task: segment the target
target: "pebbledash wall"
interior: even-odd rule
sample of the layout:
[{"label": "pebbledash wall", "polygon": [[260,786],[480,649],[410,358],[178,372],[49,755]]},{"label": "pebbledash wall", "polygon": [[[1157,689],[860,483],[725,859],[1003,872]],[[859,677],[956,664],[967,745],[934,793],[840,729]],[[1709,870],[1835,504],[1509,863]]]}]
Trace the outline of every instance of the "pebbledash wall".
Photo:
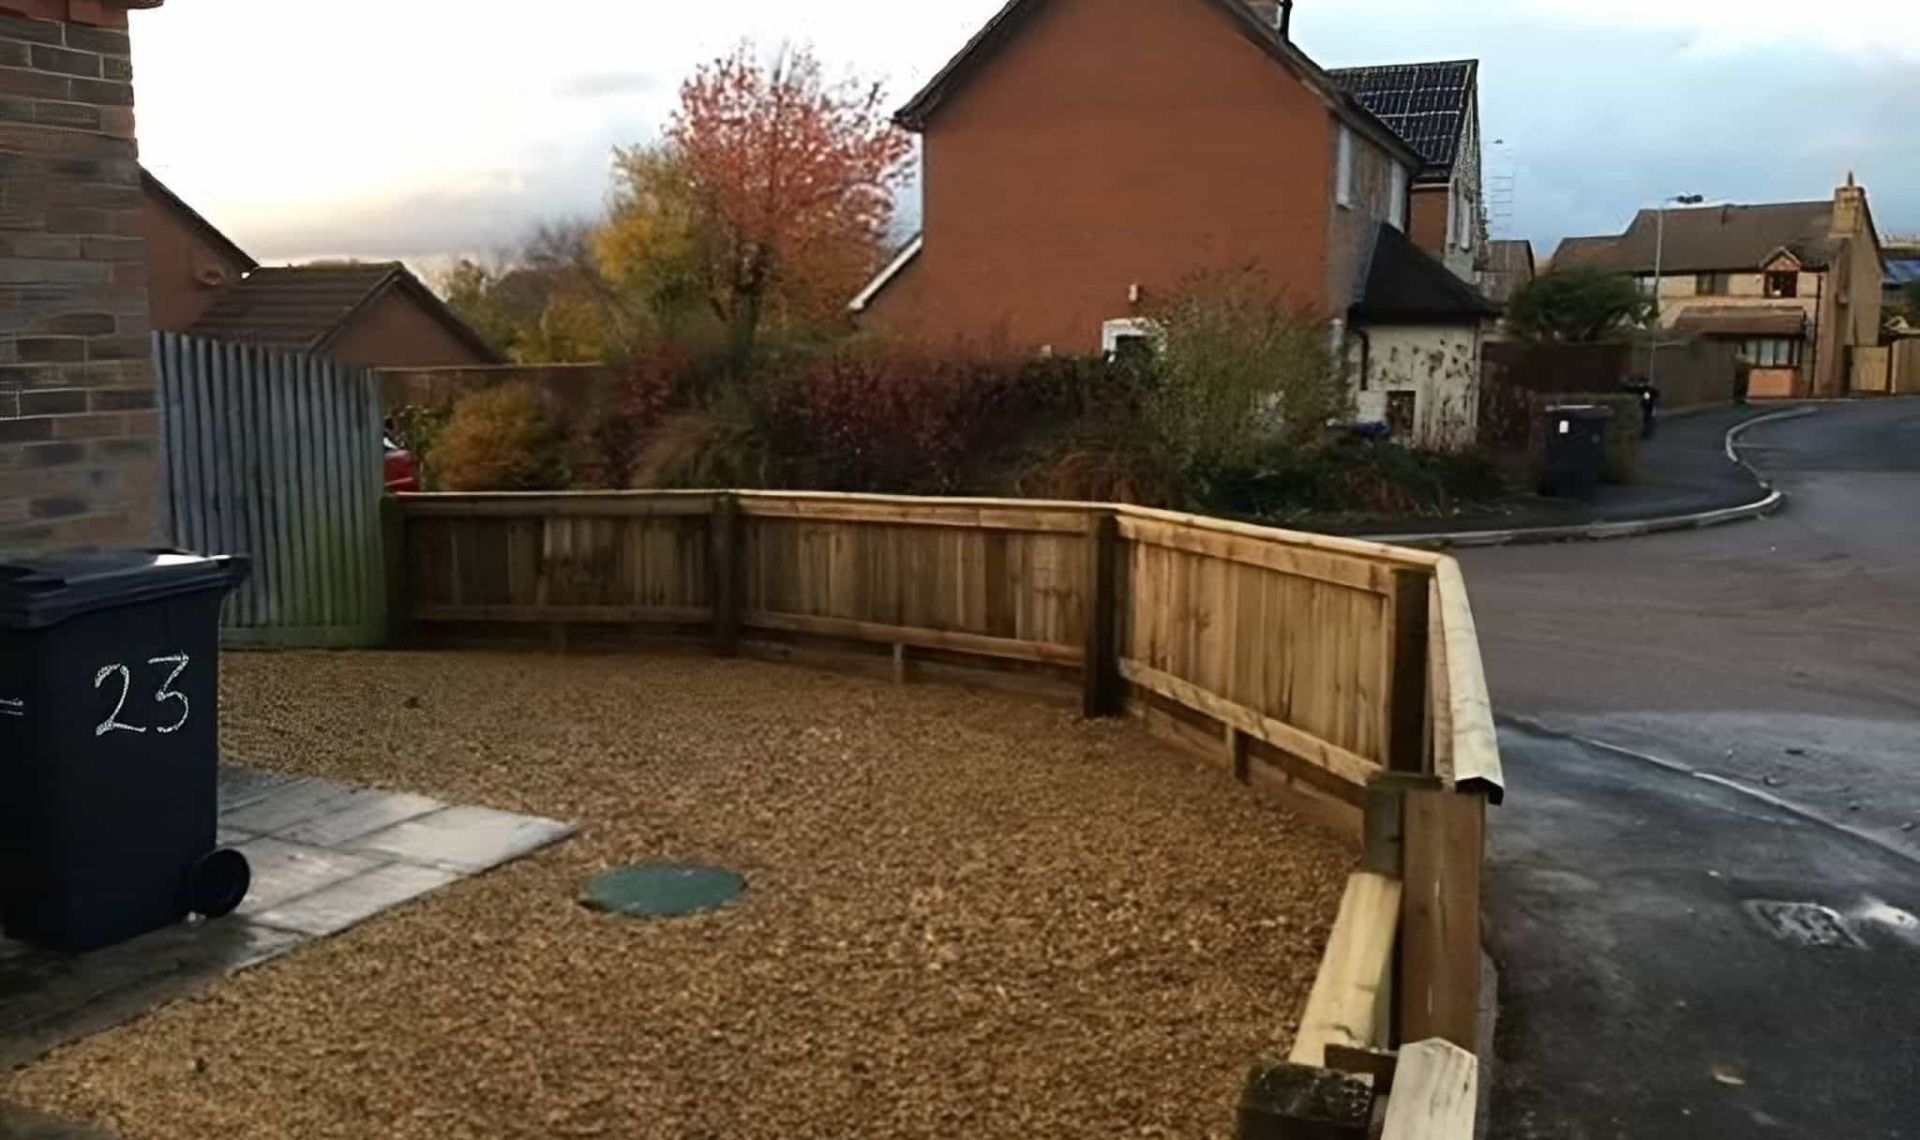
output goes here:
[{"label": "pebbledash wall", "polygon": [[[0,556],[74,547],[150,543],[159,536],[159,415],[151,363],[145,271],[140,230],[141,203],[126,0],[0,0]],[[131,7],[156,7],[159,0],[135,0]]]}]

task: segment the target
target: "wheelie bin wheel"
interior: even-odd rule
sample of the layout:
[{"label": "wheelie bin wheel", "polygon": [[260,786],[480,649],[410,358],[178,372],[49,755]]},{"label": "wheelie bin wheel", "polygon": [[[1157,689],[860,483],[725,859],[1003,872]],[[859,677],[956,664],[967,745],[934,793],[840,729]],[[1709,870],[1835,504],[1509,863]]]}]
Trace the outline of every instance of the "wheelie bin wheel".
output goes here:
[{"label": "wheelie bin wheel", "polygon": [[243,900],[250,886],[251,872],[246,858],[238,851],[222,848],[200,857],[188,872],[188,898],[190,911],[208,918],[218,918],[231,913]]}]

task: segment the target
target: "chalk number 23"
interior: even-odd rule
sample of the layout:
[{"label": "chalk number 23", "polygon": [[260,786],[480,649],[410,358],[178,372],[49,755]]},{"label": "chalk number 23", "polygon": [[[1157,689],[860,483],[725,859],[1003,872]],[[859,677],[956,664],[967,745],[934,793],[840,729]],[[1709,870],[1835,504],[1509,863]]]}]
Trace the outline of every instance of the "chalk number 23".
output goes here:
[{"label": "chalk number 23", "polygon": [[[175,732],[186,724],[190,715],[190,704],[186,695],[170,688],[189,664],[189,655],[182,653],[152,658],[146,664],[155,666],[172,665],[171,670],[154,694],[155,703],[161,705],[177,701],[179,705],[178,717],[172,724],[151,726],[159,733],[166,734]],[[95,736],[103,736],[115,730],[139,733],[146,733],[149,727],[125,723],[119,720],[131,687],[131,675],[127,665],[115,663],[102,667],[95,675],[94,686],[97,690],[117,673],[121,686],[120,693],[112,713],[95,728]]]}]

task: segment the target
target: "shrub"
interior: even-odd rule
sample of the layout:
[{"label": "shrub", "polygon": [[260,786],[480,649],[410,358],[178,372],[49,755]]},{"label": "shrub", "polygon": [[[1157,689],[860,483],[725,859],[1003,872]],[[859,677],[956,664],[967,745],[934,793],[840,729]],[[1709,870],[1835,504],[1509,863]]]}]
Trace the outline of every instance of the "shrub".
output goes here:
[{"label": "shrub", "polygon": [[1345,439],[1328,446],[1309,450],[1281,446],[1270,449],[1255,465],[1215,473],[1202,506],[1211,511],[1263,521],[1284,521],[1305,514],[1450,514],[1465,505],[1499,499],[1507,490],[1498,467],[1489,457],[1471,452],[1413,450],[1387,440]]},{"label": "shrub", "polygon": [[587,443],[598,466],[602,484],[612,489],[628,488],[643,454],[649,433],[658,427],[665,415],[673,389],[683,371],[679,361],[672,356],[657,356],[627,366],[620,376],[597,392],[586,429]]},{"label": "shrub", "polygon": [[545,410],[539,391],[527,383],[512,383],[470,394],[459,401],[433,452],[438,477],[447,489],[457,491],[509,491],[558,489],[567,486],[569,476],[563,458],[563,442]]},{"label": "shrub", "polygon": [[915,347],[867,343],[842,346],[839,350],[801,360],[757,388],[756,412],[777,457],[778,477],[787,484],[850,491],[945,493],[998,489],[1027,473],[1041,444],[1107,419],[1105,408],[1127,401],[1125,385],[1106,362],[1095,360],[1028,360],[989,350],[937,354]]},{"label": "shrub", "polygon": [[771,381],[765,389],[764,411],[785,461],[786,478],[834,490],[951,491],[962,482],[960,471],[978,431],[977,402],[992,385],[991,368],[965,360],[943,359],[915,351],[860,346],[818,357]]},{"label": "shrub", "polygon": [[394,412],[388,419],[388,432],[399,444],[413,452],[419,465],[422,489],[439,490],[443,485],[439,475],[436,456],[438,445],[452,414],[449,408],[420,405],[405,405]]},{"label": "shrub", "polygon": [[638,486],[657,488],[707,489],[712,488],[754,488],[772,485],[773,456],[765,436],[742,404],[729,398],[710,409],[687,411],[668,416],[648,437],[636,474]]},{"label": "shrub", "polygon": [[1351,411],[1350,387],[1331,356],[1326,327],[1312,314],[1292,306],[1256,271],[1205,274],[1191,279],[1179,294],[1150,314],[1157,329],[1158,359],[1151,363],[1159,378],[1144,403],[1145,426],[1179,469],[1242,465],[1275,436],[1292,447],[1312,447],[1329,421],[1348,417]]}]

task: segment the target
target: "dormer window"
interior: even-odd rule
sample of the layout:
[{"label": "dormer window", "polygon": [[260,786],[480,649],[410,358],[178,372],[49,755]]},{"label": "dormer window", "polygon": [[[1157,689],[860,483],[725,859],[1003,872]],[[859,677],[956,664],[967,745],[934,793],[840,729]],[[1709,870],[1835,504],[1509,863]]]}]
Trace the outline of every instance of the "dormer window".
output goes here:
[{"label": "dormer window", "polygon": [[1797,297],[1799,273],[1787,269],[1786,271],[1770,271],[1765,274],[1765,294],[1767,298],[1780,299]]}]

